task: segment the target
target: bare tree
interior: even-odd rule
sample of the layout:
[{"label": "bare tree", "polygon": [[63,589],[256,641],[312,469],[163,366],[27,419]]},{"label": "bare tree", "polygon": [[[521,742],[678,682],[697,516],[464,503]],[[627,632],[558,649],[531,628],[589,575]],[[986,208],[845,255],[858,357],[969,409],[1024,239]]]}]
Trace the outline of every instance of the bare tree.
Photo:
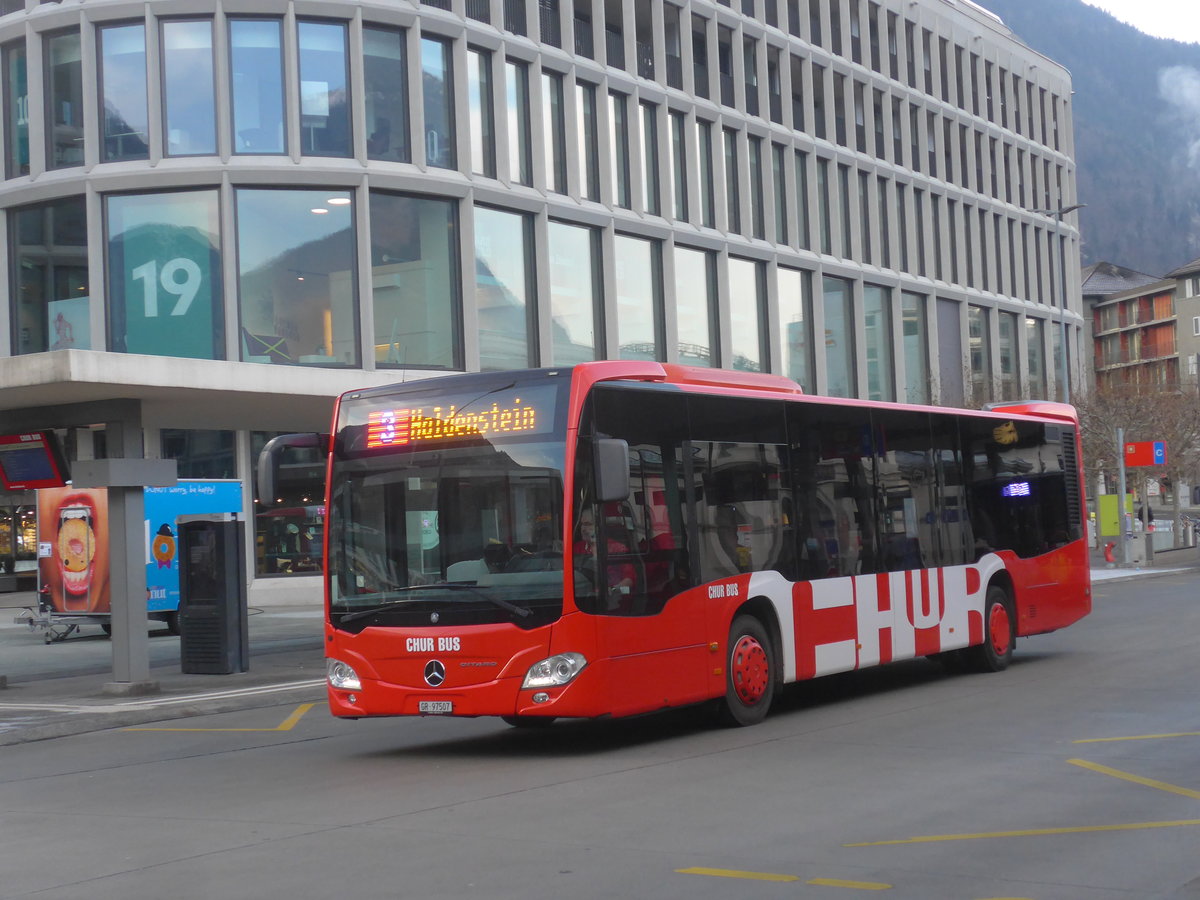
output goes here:
[{"label": "bare tree", "polygon": [[1172,487],[1176,546],[1180,544],[1182,532],[1180,514],[1183,501],[1179,489],[1182,482],[1194,483],[1194,475],[1200,466],[1200,394],[1194,385],[1130,385],[1115,387],[1094,387],[1087,396],[1076,400],[1080,416],[1084,456],[1090,496],[1097,496],[1101,472],[1109,486],[1115,484],[1118,465],[1117,428],[1124,428],[1124,442],[1164,441],[1167,447],[1167,464],[1151,471],[1131,470],[1127,475],[1139,488],[1138,494],[1146,507],[1145,476],[1167,479]]}]

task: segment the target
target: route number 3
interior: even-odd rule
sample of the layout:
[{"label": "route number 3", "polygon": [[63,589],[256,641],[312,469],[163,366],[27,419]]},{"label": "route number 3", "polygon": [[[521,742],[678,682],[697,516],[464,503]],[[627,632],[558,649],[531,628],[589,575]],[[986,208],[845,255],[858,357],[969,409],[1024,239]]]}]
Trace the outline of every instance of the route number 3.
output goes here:
[{"label": "route number 3", "polygon": [[163,264],[159,272],[158,261],[153,260],[133,269],[131,275],[133,280],[143,282],[145,317],[153,318],[158,316],[158,293],[160,284],[164,292],[178,298],[169,316],[184,316],[200,289],[202,278],[200,266],[193,260],[181,257],[176,257]]}]

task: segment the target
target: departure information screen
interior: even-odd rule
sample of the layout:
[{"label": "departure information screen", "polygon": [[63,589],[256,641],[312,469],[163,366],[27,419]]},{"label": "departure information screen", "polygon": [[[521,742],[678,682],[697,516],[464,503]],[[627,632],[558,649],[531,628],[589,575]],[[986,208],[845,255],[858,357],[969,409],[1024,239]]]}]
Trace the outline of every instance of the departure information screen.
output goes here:
[{"label": "departure information screen", "polygon": [[52,437],[43,432],[23,433],[25,434],[0,435],[0,479],[7,490],[23,490],[61,486],[65,484],[64,475],[56,458],[56,448],[52,446]]}]

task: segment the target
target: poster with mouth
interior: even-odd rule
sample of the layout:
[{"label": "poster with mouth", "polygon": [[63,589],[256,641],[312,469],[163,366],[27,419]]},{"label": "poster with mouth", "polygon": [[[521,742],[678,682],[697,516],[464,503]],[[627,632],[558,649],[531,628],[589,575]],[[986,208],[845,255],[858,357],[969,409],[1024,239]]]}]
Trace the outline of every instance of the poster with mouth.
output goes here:
[{"label": "poster with mouth", "polygon": [[81,490],[65,487],[38,490],[38,541],[45,550],[39,552],[39,581],[42,588],[48,590],[52,609],[61,614],[110,614],[109,549],[109,529],[107,491],[102,489]]}]

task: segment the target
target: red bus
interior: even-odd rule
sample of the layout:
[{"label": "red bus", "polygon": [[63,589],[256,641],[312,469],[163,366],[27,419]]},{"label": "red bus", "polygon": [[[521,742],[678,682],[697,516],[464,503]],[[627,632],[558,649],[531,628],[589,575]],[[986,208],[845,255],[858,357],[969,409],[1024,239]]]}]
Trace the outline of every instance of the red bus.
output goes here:
[{"label": "red bus", "polygon": [[553,369],[459,375],[351,392],[339,398],[331,437],[287,435],[273,441],[260,458],[260,497],[272,497],[271,472],[289,445],[327,446],[326,643],[329,706],[336,716],[495,715],[514,725],[543,725],[558,717],[625,716],[711,700],[729,724],[760,722],[781,687],[791,682],[921,656],[973,670],[1000,671],[1010,664],[1015,638],[1057,630],[1089,613],[1091,601],[1077,417],[1069,405],[1029,401],[974,411],[811,397],[785,377],[612,360]]}]

